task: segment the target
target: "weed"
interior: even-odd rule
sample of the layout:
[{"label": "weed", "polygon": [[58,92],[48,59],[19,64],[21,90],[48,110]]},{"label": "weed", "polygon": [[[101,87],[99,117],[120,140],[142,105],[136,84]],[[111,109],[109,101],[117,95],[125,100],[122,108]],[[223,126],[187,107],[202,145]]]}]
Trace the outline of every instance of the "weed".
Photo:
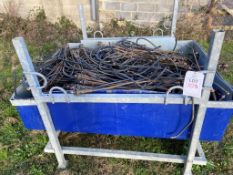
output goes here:
[{"label": "weed", "polygon": [[64,16],[62,16],[62,17],[57,20],[59,21],[55,24],[56,28],[56,32],[57,31],[59,36],[60,36],[59,40],[61,41],[59,42],[76,42],[80,40],[81,36],[81,32],[73,22]]},{"label": "weed", "polygon": [[37,10],[36,8],[35,19],[36,21],[41,22],[45,22],[46,18],[46,15],[44,9],[38,8]]}]

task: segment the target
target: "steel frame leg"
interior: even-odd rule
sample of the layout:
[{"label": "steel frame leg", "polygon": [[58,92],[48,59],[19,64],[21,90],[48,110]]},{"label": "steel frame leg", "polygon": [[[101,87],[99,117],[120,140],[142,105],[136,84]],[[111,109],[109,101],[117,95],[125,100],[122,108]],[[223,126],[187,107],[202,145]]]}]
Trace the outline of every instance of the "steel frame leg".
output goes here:
[{"label": "steel frame leg", "polygon": [[192,171],[191,173],[194,158],[196,153],[197,148],[197,144],[198,144],[201,131],[206,111],[206,106],[200,106],[198,110],[198,112],[194,126],[191,138],[191,142],[190,142],[188,154],[186,162],[185,161],[184,175],[192,175]]},{"label": "steel frame leg", "polygon": [[84,40],[88,38],[87,33],[86,24],[86,20],[84,14],[84,9],[83,5],[80,5],[79,8],[79,12],[80,22],[81,26],[82,34]]},{"label": "steel frame leg", "polygon": [[67,159],[66,161],[58,138],[58,134],[56,132],[52,119],[50,115],[49,109],[46,103],[39,103],[41,102],[37,103],[37,107],[40,113],[41,117],[43,121],[43,123],[46,129],[48,137],[49,137],[49,142],[51,143],[53,150],[54,148],[55,155],[57,159],[58,163],[58,167],[59,169],[63,169],[67,167]]},{"label": "steel frame leg", "polygon": [[[197,115],[192,132],[192,134],[189,148],[184,170],[184,175],[190,175],[193,173],[191,172],[192,168],[193,162],[197,148],[200,136],[201,131],[205,116],[207,108],[206,104],[208,103],[210,95],[210,90],[204,88],[203,90],[201,104],[199,104]],[[224,38],[225,32],[221,31],[213,31],[211,36],[211,40],[210,47],[208,54],[208,63],[207,70],[211,73],[207,73],[205,79],[204,83],[204,87],[212,87],[215,75],[216,74],[212,72],[216,72],[218,62]]]},{"label": "steel frame leg", "polygon": [[35,72],[34,67],[32,63],[32,60],[28,52],[28,50],[24,40],[22,37],[17,37],[12,40],[14,46],[20,62],[24,71],[28,73],[25,75],[31,90],[33,96],[36,102],[37,107],[42,119],[44,125],[48,135],[50,143],[51,143],[52,147],[54,150],[58,163],[58,168],[66,168],[67,164],[67,162],[65,159],[55,128],[51,117],[49,109],[46,103],[40,102],[41,90],[39,86],[39,82],[37,77],[33,74],[30,74],[30,72]]},{"label": "steel frame leg", "polygon": [[171,32],[171,36],[174,36],[176,32],[176,27],[178,15],[179,5],[179,0],[174,0],[173,13],[172,19]]}]

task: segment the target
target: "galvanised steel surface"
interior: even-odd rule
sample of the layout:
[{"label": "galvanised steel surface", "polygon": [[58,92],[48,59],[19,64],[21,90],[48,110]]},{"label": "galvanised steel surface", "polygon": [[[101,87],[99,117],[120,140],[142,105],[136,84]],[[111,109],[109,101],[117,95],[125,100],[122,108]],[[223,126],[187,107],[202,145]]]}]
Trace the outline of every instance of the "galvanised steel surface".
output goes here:
[{"label": "galvanised steel surface", "polygon": [[174,0],[173,13],[172,19],[171,30],[171,36],[174,36],[176,33],[176,26],[178,14],[179,6],[179,0]]},{"label": "galvanised steel surface", "polygon": [[[205,117],[207,109],[208,109],[206,105],[209,100],[210,96],[210,90],[204,88],[202,93],[201,102],[198,107],[196,118],[191,136],[190,144],[187,159],[184,170],[184,174],[192,174],[191,170],[192,168],[193,160],[195,156],[198,142],[199,142],[200,135]],[[212,71],[216,72],[217,69],[218,61],[220,57],[221,50],[224,39],[225,33],[224,31],[213,31],[212,33],[209,51],[208,56],[208,63],[206,69],[207,70],[211,72]],[[204,83],[203,87],[212,87],[214,81],[215,73],[207,73],[205,77]]]},{"label": "galvanised steel surface", "polygon": [[[62,146],[63,153],[66,154],[80,155],[95,156],[107,157],[118,158],[130,159],[139,160],[159,161],[162,162],[183,163],[185,163],[186,159],[186,156],[182,155],[161,154],[155,153],[144,152],[130,151],[118,150],[100,149],[92,148],[72,147]],[[207,162],[203,151],[200,143],[198,143],[197,154],[199,155],[194,158],[193,163],[197,165],[206,165]],[[50,143],[48,143],[45,148],[44,151],[48,153],[54,153],[54,151],[52,148]]]},{"label": "galvanised steel surface", "polygon": [[94,21],[98,20],[97,19],[97,10],[98,12],[97,7],[98,7],[97,4],[96,0],[91,0],[90,2],[91,6],[90,4],[91,8],[91,19]]},{"label": "galvanised steel surface", "polygon": [[42,91],[41,91],[38,79],[35,74],[28,74],[28,72],[36,72],[32,63],[32,60],[28,52],[27,47],[23,38],[21,37],[17,37],[12,40],[14,46],[20,62],[24,72],[27,72],[25,75],[35,101],[37,107],[44,124],[45,127],[50,141],[53,147],[58,163],[58,167],[61,168],[65,168],[67,164],[67,162],[64,157],[56,132],[53,122],[51,118],[50,112],[48,108],[47,103],[39,101]]},{"label": "galvanised steel surface", "polygon": [[81,27],[82,31],[83,39],[87,39],[88,38],[87,35],[86,26],[86,22],[84,14],[84,10],[83,5],[80,5],[79,8],[79,14]]}]

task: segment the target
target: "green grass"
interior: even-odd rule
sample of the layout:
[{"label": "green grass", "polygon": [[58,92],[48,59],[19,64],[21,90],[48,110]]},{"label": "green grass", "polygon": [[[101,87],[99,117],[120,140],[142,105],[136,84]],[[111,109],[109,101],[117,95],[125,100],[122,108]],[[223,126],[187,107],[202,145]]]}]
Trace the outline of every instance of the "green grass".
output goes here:
[{"label": "green grass", "polygon": [[[224,63],[227,64],[228,68],[225,70],[223,70],[219,69],[219,70],[224,78],[226,80],[230,83],[233,84],[233,41],[225,41],[223,45],[223,46],[220,58],[220,63]],[[209,48],[208,42],[204,41],[199,41],[199,42],[203,47],[207,52],[208,50],[208,46]]]},{"label": "green grass", "polygon": [[[0,164],[0,174],[6,175],[19,174],[39,175],[62,174],[83,174],[87,175],[100,174],[113,174],[117,175],[122,174],[149,175],[154,174],[169,174],[180,175],[183,169],[183,165],[167,163],[163,163],[144,161],[126,160],[120,159],[79,156],[70,155],[65,157],[69,160],[69,165],[67,169],[62,171],[56,170],[57,164],[54,154],[47,154],[43,153],[43,149],[48,140],[45,133],[32,131],[25,129],[20,118],[15,108],[11,106],[9,100],[10,96],[13,91],[12,70],[12,62],[16,57],[14,51],[10,42],[0,38],[0,100]],[[187,142],[144,138],[108,136],[88,134],[76,134],[70,135],[62,134],[59,138],[64,145],[73,145],[107,148],[132,150],[147,151],[166,153],[186,153],[188,146]],[[233,174],[233,124],[231,123],[221,144],[209,142],[203,143],[204,150],[209,161],[207,166],[194,166],[193,170],[195,174]],[[226,71],[221,71],[224,77],[233,84],[233,66],[232,62],[233,52],[233,41],[224,42],[221,58],[221,62],[226,62],[229,66]],[[55,49],[56,44],[52,42],[48,42],[40,46],[29,44],[29,50],[33,58],[36,59],[38,55],[45,55]],[[16,60],[17,77],[21,76],[21,69]],[[201,42],[204,48],[208,49],[208,45],[205,41]]]}]

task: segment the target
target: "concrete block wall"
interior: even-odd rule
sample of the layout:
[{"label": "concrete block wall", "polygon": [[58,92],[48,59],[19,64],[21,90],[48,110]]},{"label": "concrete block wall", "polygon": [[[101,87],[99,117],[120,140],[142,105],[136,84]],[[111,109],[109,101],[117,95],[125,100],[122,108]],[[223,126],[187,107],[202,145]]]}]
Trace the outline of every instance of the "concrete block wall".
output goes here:
[{"label": "concrete block wall", "polygon": [[52,22],[57,22],[58,20],[61,16],[65,16],[79,26],[80,26],[79,15],[78,11],[78,7],[81,3],[84,7],[84,10],[85,14],[84,14],[88,23],[88,24],[92,24],[90,10],[90,0],[0,0],[0,13],[5,13],[8,11],[7,9],[9,5],[9,2],[13,2],[14,6],[17,6],[15,7],[18,11],[17,14],[22,17],[24,18],[28,17],[29,13],[34,13],[32,12],[39,8],[44,9],[47,19]]},{"label": "concrete block wall", "polygon": [[[125,19],[133,22],[140,25],[153,25],[157,23],[164,17],[171,16],[173,9],[173,4],[174,0],[97,0],[98,4],[98,9],[97,9],[100,22],[106,22],[113,18],[121,19]],[[91,19],[90,4],[90,0],[0,0],[0,12],[7,12],[7,7],[11,1],[14,7],[18,11],[17,14],[22,17],[27,17],[31,10],[41,8],[43,8],[49,21],[56,22],[60,16],[65,16],[71,20],[80,27],[78,9],[78,5],[83,4],[84,8],[85,16],[88,24],[91,25],[94,23]],[[206,4],[211,0],[180,0],[179,13],[186,13],[190,7],[199,7]]]},{"label": "concrete block wall", "polygon": [[[174,0],[99,0],[99,16],[100,22],[107,21],[111,19],[112,18],[125,19],[137,24],[150,26],[156,24],[165,17],[168,17],[172,15],[173,11],[173,6]],[[188,12],[190,8],[198,8],[201,6],[207,5],[209,1],[210,0],[180,0],[180,5],[179,14],[186,13]]]}]

